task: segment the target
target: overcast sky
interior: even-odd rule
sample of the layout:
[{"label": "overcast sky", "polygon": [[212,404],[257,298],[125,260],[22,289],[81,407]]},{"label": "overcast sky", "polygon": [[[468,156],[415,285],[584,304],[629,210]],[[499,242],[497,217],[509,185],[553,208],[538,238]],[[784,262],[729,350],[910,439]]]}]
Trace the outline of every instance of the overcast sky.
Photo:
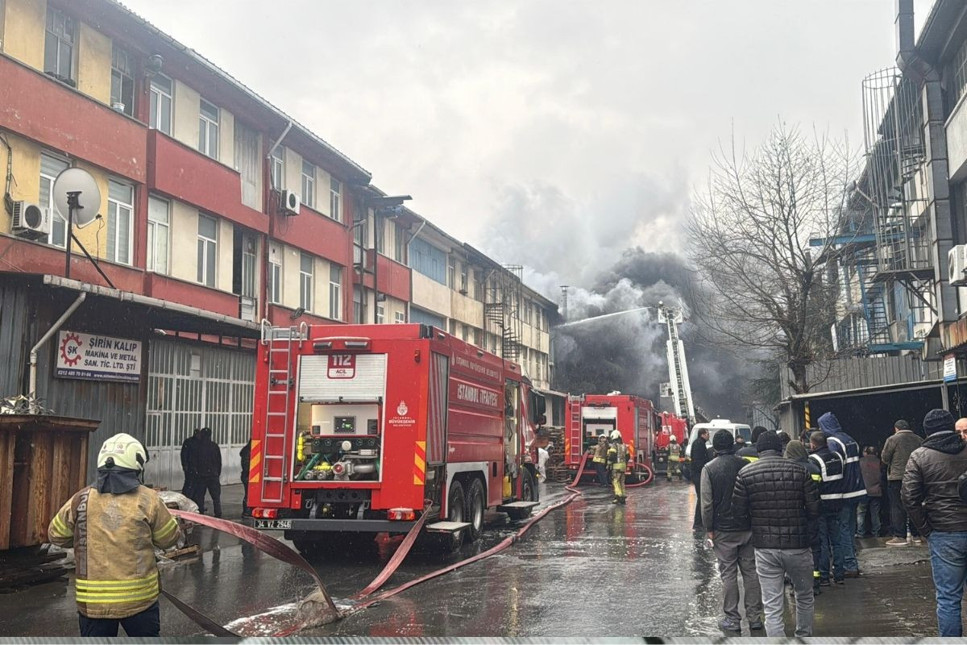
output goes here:
[{"label": "overcast sky", "polygon": [[[214,62],[372,172],[374,185],[391,194],[413,194],[412,208],[454,236],[486,250],[503,262],[529,265],[555,283],[586,284],[622,250],[637,243],[647,250],[681,249],[679,224],[691,190],[705,177],[710,150],[729,137],[733,124],[738,137],[753,146],[778,119],[845,135],[862,147],[861,79],[894,61],[894,2],[890,0],[602,0],[470,1],[186,0],[122,0],[135,12]],[[917,0],[919,25],[933,0]]]}]

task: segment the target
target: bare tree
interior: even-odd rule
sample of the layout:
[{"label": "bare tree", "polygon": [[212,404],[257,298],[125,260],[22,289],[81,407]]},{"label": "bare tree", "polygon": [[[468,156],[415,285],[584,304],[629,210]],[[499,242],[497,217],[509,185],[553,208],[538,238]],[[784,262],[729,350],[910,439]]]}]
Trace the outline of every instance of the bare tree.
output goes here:
[{"label": "bare tree", "polygon": [[690,258],[700,272],[700,286],[695,297],[702,301],[696,312],[711,330],[736,347],[760,355],[767,353],[789,368],[791,389],[798,393],[808,392],[807,366],[832,352],[830,326],[835,320],[836,287],[824,274],[834,270],[832,241],[840,223],[845,186],[855,175],[856,159],[844,142],[835,141],[824,135],[803,136],[799,130],[777,124],[764,144],[748,155],[737,152],[734,138],[729,148],[713,154],[708,189],[695,197],[687,225]]}]

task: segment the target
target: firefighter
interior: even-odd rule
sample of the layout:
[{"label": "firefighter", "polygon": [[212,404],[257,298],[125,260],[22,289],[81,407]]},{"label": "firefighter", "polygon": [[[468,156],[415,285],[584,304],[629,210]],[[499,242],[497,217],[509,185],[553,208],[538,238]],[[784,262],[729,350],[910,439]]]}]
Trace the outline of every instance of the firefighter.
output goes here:
[{"label": "firefighter", "polygon": [[80,490],[61,508],[51,521],[48,530],[49,542],[62,547],[74,547],[76,564],[75,591],[81,637],[117,637],[120,624],[128,637],[158,637],[160,632],[159,575],[154,552],[155,547],[165,549],[175,545],[182,535],[179,526],[156,491],[141,485],[147,455],[141,443],[128,434],[120,433],[105,441],[97,458],[97,484]]},{"label": "firefighter", "polygon": [[609,447],[607,453],[607,461],[610,466],[612,474],[612,483],[614,491],[614,495],[613,504],[626,504],[625,477],[629,455],[627,447],[623,442],[620,432],[616,429],[611,434]]},{"label": "firefighter", "polygon": [[608,449],[607,438],[605,434],[598,435],[598,443],[593,449],[592,459],[596,474],[597,481],[599,485],[608,486],[607,465],[607,453]]},{"label": "firefighter", "polygon": [[668,461],[668,465],[666,469],[667,476],[667,480],[671,481],[673,476],[677,476],[680,481],[682,477],[681,464],[681,450],[675,435],[671,434],[669,438],[668,450],[669,452]]}]

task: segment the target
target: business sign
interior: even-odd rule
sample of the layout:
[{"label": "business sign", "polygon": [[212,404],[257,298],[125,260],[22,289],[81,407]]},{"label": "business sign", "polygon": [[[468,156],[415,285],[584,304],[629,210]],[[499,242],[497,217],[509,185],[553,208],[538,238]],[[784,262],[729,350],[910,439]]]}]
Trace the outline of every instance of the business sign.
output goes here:
[{"label": "business sign", "polygon": [[68,331],[60,331],[58,337],[58,349],[54,375],[61,378],[131,382],[139,382],[141,373],[142,342],[134,340]]},{"label": "business sign", "polygon": [[944,357],[943,372],[943,378],[944,382],[955,382],[957,379],[956,355],[948,355]]}]

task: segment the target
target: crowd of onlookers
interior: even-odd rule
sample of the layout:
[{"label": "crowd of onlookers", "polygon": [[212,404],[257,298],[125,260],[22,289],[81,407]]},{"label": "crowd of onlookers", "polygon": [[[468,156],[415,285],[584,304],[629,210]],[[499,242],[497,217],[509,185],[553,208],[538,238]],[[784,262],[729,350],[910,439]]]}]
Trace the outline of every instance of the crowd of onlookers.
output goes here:
[{"label": "crowd of onlookers", "polygon": [[764,628],[768,636],[783,636],[784,584],[792,585],[796,608],[796,636],[810,636],[813,630],[814,598],[824,587],[846,585],[846,579],[861,576],[856,554],[856,539],[882,536],[881,505],[885,491],[889,506],[890,548],[928,541],[936,594],[939,631],[942,636],[962,636],[960,608],[967,574],[967,477],[962,481],[967,465],[967,418],[957,421],[945,410],[933,410],[923,419],[923,440],[905,420],[897,420],[879,455],[872,445],[861,449],[831,412],[819,417],[817,429],[808,429],[798,439],[760,427],[754,428],[751,444],[739,443],[729,430],[719,430],[711,439],[711,451],[692,451],[695,486],[699,496],[693,528],[706,533],[716,556],[724,588],[722,630],[733,633],[741,629],[738,580],[740,572],[745,592],[745,617],[752,632]]}]

